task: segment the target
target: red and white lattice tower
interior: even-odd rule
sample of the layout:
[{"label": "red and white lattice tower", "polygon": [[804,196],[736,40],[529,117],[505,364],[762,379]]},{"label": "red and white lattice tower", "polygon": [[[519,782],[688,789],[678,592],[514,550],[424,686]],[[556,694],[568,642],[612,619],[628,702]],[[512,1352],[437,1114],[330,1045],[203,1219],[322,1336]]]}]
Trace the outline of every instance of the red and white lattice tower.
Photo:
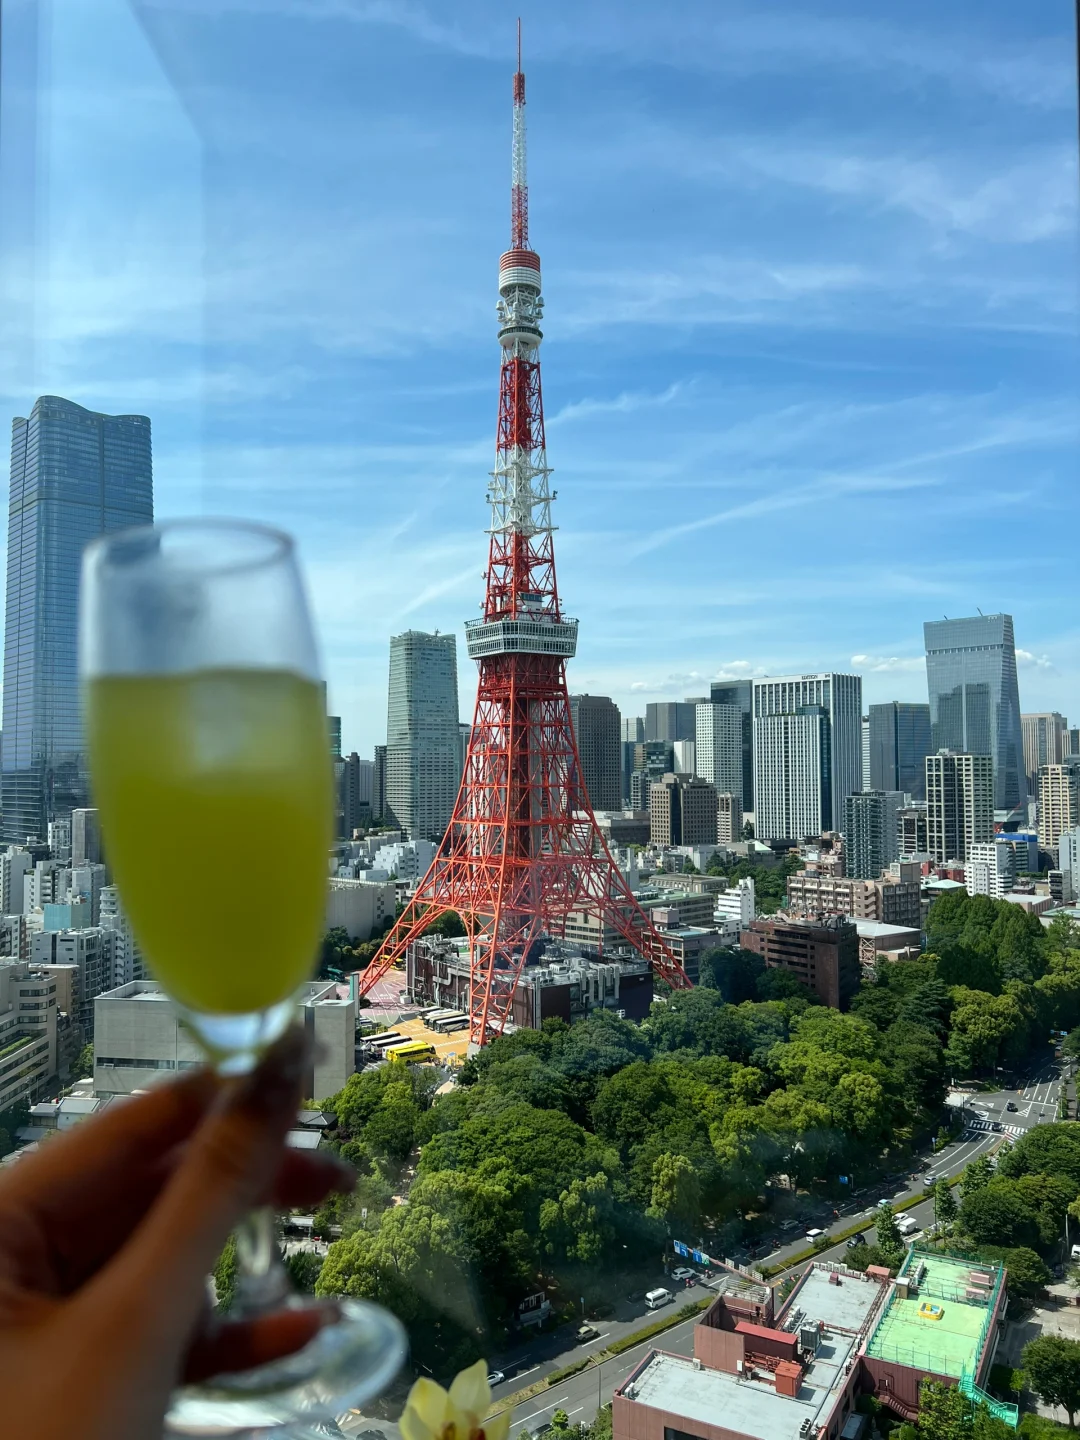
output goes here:
[{"label": "red and white lattice tower", "polygon": [[651,961],[655,972],[680,989],[691,983],[634,899],[599,830],[582,780],[564,669],[576,650],[577,621],[563,614],[557,589],[539,362],[542,308],[539,257],[529,244],[525,140],[525,77],[521,70],[519,22],[517,71],[514,76],[511,248],[500,259],[498,318],[502,353],[496,458],[488,497],[491,505],[490,543],[483,617],[465,624],[468,653],[479,662],[479,686],[467,758],[450,826],[431,867],[369,967],[357,977],[360,995],[370,989],[439,915],[455,910],[467,929],[470,963],[470,1042],[479,1045],[502,1031],[523,966],[544,937],[565,938],[568,920],[589,917],[600,943],[627,944]]}]

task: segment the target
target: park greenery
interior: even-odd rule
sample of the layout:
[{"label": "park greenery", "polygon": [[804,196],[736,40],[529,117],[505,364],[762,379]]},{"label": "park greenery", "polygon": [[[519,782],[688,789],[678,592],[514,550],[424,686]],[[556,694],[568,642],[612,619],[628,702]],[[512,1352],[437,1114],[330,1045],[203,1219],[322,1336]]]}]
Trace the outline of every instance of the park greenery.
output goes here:
[{"label": "park greenery", "polygon": [[804,868],[804,862],[793,852],[775,864],[766,865],[719,851],[710,860],[706,868],[706,874],[725,877],[731,885],[744,878],[753,878],[756,908],[759,914],[771,914],[781,909],[786,900],[786,884],[788,877]]},{"label": "park greenery", "polygon": [[[352,1076],[342,1092],[322,1102],[337,1121],[329,1143],[358,1168],[358,1190],[323,1207],[316,1218],[321,1234],[336,1234],[315,1291],[378,1299],[404,1318],[419,1362],[445,1375],[504,1342],[522,1298],[544,1288],[557,1304],[600,1305],[614,1276],[653,1266],[674,1237],[719,1255],[758,1233],[778,1207],[835,1205],[850,1192],[908,1165],[941,1127],[947,1079],[983,1075],[1045,1053],[1050,1032],[1080,1024],[1080,942],[1066,924],[1045,929],[1017,907],[957,892],[934,903],[927,954],[882,967],[860,987],[847,1014],[828,1009],[787,973],[761,970],[759,958],[737,950],[706,956],[701,986],[661,997],[640,1025],[599,1010],[572,1026],[556,1020],[500,1038],[466,1061],[455,1088],[436,1094],[442,1076],[434,1067],[386,1065]],[[1007,1261],[1016,1295],[1036,1293],[1080,1188],[1080,1127],[1046,1124],[1018,1141],[997,1167],[972,1165],[958,1196],[935,1193],[938,1224],[951,1248]],[[904,1248],[886,1212],[876,1245],[852,1253],[855,1262],[897,1264]]]}]

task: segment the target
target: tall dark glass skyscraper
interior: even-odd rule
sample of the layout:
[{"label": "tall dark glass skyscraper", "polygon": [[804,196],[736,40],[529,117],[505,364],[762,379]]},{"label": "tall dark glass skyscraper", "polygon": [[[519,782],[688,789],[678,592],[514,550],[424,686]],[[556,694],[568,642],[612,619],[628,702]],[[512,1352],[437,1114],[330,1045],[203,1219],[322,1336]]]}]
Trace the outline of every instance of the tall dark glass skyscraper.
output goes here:
[{"label": "tall dark glass skyscraper", "polygon": [[908,793],[917,801],[925,801],[925,757],[931,750],[931,732],[930,709],[927,704],[895,702],[868,706],[869,744],[869,790]]},{"label": "tall dark glass skyscraper", "polygon": [[3,836],[10,841],[23,842],[32,835],[44,840],[49,820],[89,804],[80,719],[77,668],[77,608],[81,554],[88,541],[103,533],[153,520],[151,430],[149,418],[135,415],[113,416],[97,413],[55,396],[41,396],[27,418],[13,420],[10,481],[4,666],[2,778]]},{"label": "tall dark glass skyscraper", "polygon": [[931,748],[993,757],[994,810],[1009,811],[1027,800],[1012,616],[1000,614],[924,623],[924,629],[931,724]]}]

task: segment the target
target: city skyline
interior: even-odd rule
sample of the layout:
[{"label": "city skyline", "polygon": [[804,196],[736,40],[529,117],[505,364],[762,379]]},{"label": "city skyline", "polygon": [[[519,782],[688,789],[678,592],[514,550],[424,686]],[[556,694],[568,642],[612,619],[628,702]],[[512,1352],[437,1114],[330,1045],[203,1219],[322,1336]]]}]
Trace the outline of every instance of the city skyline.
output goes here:
[{"label": "city skyline", "polygon": [[[582,635],[570,688],[613,697],[623,713],[708,692],[711,679],[828,671],[862,674],[865,704],[926,699],[920,631],[927,618],[1004,611],[1015,616],[1022,709],[1080,714],[1080,634],[1061,602],[1072,577],[1067,528],[1053,524],[1075,449],[1075,199],[1068,4],[1057,0],[1023,16],[1002,2],[978,7],[978,29],[896,0],[867,17],[854,3],[788,24],[779,5],[719,18],[693,4],[668,24],[644,6],[525,12],[537,196],[532,218],[551,308],[548,412],[559,502],[561,591]],[[281,524],[298,533],[326,651],[332,711],[342,714],[344,747],[367,755],[381,738],[388,637],[409,628],[461,632],[479,602],[485,478],[491,464],[490,260],[506,225],[500,187],[508,153],[499,103],[513,27],[487,4],[464,4],[446,26],[419,9],[382,21],[363,8],[267,5],[258,26],[240,4],[160,8],[92,0],[38,47],[53,80],[38,194],[64,193],[65,208],[8,206],[4,246],[35,242],[34,316],[11,307],[0,403],[23,415],[39,393],[60,393],[94,409],[154,416],[159,514],[228,510]],[[462,719],[470,717],[474,677],[462,674]],[[12,24],[4,63],[19,66],[19,35]],[[8,116],[4,145],[19,144],[19,116]],[[145,125],[125,125],[135,95]]]}]

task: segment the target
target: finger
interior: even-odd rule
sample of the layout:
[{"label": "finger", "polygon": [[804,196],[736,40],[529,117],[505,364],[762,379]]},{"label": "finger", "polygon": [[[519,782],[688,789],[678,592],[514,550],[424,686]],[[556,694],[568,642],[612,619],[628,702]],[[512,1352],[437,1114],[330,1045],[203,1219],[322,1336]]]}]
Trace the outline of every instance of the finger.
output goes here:
[{"label": "finger", "polygon": [[313,1305],[300,1309],[279,1311],[250,1321],[222,1323],[198,1337],[190,1349],[184,1373],[184,1382],[191,1383],[222,1372],[244,1370],[264,1364],[301,1349],[326,1325],[337,1319],[338,1311],[336,1304]]},{"label": "finger", "polygon": [[286,1134],[293,1123],[309,1049],[304,1031],[297,1026],[280,1039],[253,1073],[224,1088],[154,1205],[138,1227],[129,1244],[79,1293],[78,1302],[92,1314],[126,1310],[143,1353],[181,1352],[195,1326],[205,1291],[205,1280],[228,1235],[245,1212],[271,1187],[282,1161]]},{"label": "finger", "polygon": [[66,1226],[77,1222],[80,1210],[90,1197],[122,1195],[130,1183],[132,1168],[142,1171],[189,1136],[203,1118],[220,1088],[217,1079],[208,1071],[196,1071],[176,1081],[157,1086],[148,1094],[112,1103],[103,1113],[56,1137],[4,1173],[0,1181],[0,1215],[10,1209],[24,1213],[29,1208],[46,1218],[62,1218]]},{"label": "finger", "polygon": [[260,1198],[260,1203],[270,1203],[279,1209],[316,1204],[332,1191],[345,1194],[354,1190],[358,1178],[356,1168],[331,1153],[286,1150],[270,1191]]}]

